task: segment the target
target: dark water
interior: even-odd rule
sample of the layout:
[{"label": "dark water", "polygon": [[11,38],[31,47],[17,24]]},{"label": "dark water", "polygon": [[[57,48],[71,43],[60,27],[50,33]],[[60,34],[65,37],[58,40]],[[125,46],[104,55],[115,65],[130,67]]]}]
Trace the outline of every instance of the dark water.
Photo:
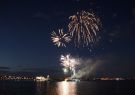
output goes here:
[{"label": "dark water", "polygon": [[0,95],[135,95],[135,81],[98,81],[80,82],[42,82],[24,81],[20,81],[22,82],[16,81],[0,81]]}]

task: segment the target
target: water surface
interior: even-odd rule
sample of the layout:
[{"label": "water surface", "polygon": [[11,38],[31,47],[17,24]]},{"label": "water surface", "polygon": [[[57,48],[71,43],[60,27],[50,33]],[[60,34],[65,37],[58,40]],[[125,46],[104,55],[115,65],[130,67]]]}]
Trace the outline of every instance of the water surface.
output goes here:
[{"label": "water surface", "polygon": [[60,82],[43,82],[25,81],[0,81],[0,95],[135,95],[135,81],[91,81],[71,82],[64,82],[66,81]]}]

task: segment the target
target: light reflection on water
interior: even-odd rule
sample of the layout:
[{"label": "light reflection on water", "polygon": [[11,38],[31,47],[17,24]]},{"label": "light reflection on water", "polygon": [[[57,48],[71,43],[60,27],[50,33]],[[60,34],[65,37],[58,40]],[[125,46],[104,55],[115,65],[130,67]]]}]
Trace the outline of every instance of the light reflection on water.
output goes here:
[{"label": "light reflection on water", "polygon": [[44,95],[46,93],[46,89],[47,85],[46,86],[44,82],[36,82],[36,95]]},{"label": "light reflection on water", "polygon": [[72,82],[44,82],[26,81],[0,81],[0,95],[135,95],[135,81],[90,81]]},{"label": "light reflection on water", "polygon": [[75,82],[68,82],[64,81],[62,82],[52,83],[46,82],[48,83],[41,82],[37,82],[36,85],[37,85],[36,90],[36,95],[77,95],[76,92],[76,87],[77,83]]},{"label": "light reflection on water", "polygon": [[[37,93],[33,95],[123,95],[124,92],[124,95],[130,95],[129,93],[130,91],[130,93],[134,91],[133,88],[134,90],[133,83],[135,82],[130,82],[130,86],[129,83],[129,81],[122,81],[118,82],[114,81],[98,81],[82,82],[69,82],[64,81],[60,82],[49,82],[41,83],[37,83],[36,92]],[[131,89],[129,89],[127,91],[127,87]]]},{"label": "light reflection on water", "polygon": [[76,82],[68,82],[64,81],[62,82],[58,82],[57,85],[57,91],[58,95],[77,95],[76,92]]}]

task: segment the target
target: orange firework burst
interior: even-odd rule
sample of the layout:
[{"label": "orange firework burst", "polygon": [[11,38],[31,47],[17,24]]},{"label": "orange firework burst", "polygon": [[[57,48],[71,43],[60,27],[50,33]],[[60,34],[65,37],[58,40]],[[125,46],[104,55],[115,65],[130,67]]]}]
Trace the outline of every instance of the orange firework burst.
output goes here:
[{"label": "orange firework burst", "polygon": [[87,46],[91,43],[94,43],[96,41],[97,35],[97,31],[99,31],[99,28],[100,22],[98,18],[96,18],[96,16],[92,13],[84,11],[80,11],[82,12],[76,12],[78,13],[74,15],[69,17],[70,21],[69,26],[68,24],[69,32],[69,33],[74,41],[75,45],[75,46],[79,47],[80,45]]}]

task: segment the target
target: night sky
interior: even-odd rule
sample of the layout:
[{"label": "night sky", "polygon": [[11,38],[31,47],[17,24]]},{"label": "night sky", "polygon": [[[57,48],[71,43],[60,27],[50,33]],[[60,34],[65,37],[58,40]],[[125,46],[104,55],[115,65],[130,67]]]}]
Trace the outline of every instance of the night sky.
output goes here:
[{"label": "night sky", "polygon": [[[96,76],[135,76],[135,8],[133,0],[41,0],[1,0],[0,3],[0,74],[7,73],[28,73],[45,74],[45,75],[49,74],[53,76],[62,75],[61,67],[59,64],[59,59],[61,54],[65,54],[69,53],[75,56],[82,58],[92,59],[93,58],[104,60],[104,62],[96,71]],[[103,25],[100,28],[100,35],[101,39],[95,46],[91,48],[91,52],[86,48],[75,48],[72,44],[68,44],[66,48],[62,47],[58,47],[53,44],[51,40],[51,32],[60,28],[67,28],[69,21],[68,17],[81,10],[85,10],[88,11],[92,10],[100,19]]]}]

